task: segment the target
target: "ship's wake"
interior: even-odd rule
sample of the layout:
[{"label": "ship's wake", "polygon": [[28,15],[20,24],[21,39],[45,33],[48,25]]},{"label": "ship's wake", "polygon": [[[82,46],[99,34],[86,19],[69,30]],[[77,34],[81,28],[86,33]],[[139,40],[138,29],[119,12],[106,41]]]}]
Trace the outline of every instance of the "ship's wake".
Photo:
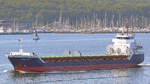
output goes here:
[{"label": "ship's wake", "polygon": [[4,73],[9,72],[9,70],[5,68],[9,68],[8,67],[12,65],[10,64],[1,64],[0,66],[1,68],[2,66],[1,71],[0,73]]},{"label": "ship's wake", "polygon": [[83,78],[85,77],[81,78],[75,78],[66,80],[62,79],[58,80],[51,80],[43,81],[39,81],[36,83],[40,83],[51,82],[56,82],[54,83],[59,82],[72,81],[86,80],[90,80],[101,79],[114,78],[127,78],[131,76],[113,76],[111,77],[89,77],[85,78],[87,77]]},{"label": "ship's wake", "polygon": [[19,71],[19,73],[26,74],[69,74],[80,73],[84,73],[89,71],[84,70],[86,71],[58,71],[46,72],[38,73],[40,72],[35,73],[37,72],[31,72]]},{"label": "ship's wake", "polygon": [[142,67],[144,66],[148,67],[146,66],[150,66],[150,64],[138,64],[138,66],[142,66]]},{"label": "ship's wake", "polygon": [[9,64],[1,64],[0,67],[9,66],[11,65]]},{"label": "ship's wake", "polygon": [[9,70],[3,70],[4,73],[9,72]]}]

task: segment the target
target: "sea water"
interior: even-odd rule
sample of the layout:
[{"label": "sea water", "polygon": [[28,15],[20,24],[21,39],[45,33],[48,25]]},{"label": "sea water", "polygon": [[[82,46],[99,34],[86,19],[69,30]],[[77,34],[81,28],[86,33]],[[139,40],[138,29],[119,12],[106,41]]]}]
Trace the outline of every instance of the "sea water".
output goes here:
[{"label": "sea water", "polygon": [[[142,62],[141,67],[134,68],[120,69],[99,70],[81,71],[57,72],[38,74],[30,74],[32,73],[24,74],[15,74],[10,72],[13,68],[13,67],[5,55],[12,51],[17,51],[20,47],[24,49],[24,52],[33,52],[37,54],[39,56],[61,56],[64,51],[69,50],[72,52],[76,51],[80,51],[83,55],[96,54],[104,54],[106,51],[106,46],[113,43],[111,41],[115,36],[115,34],[108,34],[110,33],[104,34],[65,34],[45,33],[41,33],[40,35],[39,33],[40,40],[36,41],[32,40],[34,36],[32,34],[20,35],[0,35],[0,84],[150,84],[150,34],[148,33],[143,33],[135,34],[136,40],[139,43],[144,46],[145,59],[143,63]],[[18,42],[18,39],[22,39],[21,43]]]}]

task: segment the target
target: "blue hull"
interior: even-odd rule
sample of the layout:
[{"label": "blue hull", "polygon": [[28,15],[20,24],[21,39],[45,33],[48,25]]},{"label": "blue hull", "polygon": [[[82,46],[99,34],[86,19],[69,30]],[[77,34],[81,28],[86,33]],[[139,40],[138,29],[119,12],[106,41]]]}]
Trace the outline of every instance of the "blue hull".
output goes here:
[{"label": "blue hull", "polygon": [[[102,60],[86,61],[87,60],[83,61],[84,60],[78,61],[73,61],[75,60],[62,62],[61,61],[59,62],[46,62],[41,59],[42,58],[36,57],[27,57],[15,56],[17,57],[8,56],[8,58],[14,67],[15,71],[16,70],[22,69],[23,71],[27,70],[26,71],[31,68],[43,67],[47,68],[60,67],[72,67],[71,69],[75,67],[82,66],[84,66],[82,69],[84,69],[85,66],[87,67],[90,66],[95,66],[93,67],[100,66],[104,67],[108,65],[113,67],[109,67],[111,68],[116,68],[112,66],[121,65],[119,66],[126,65],[136,65],[144,61],[144,54],[135,54],[131,57],[133,58],[128,59],[112,60]],[[97,69],[101,69],[100,67],[98,68],[98,67],[95,69],[99,68]],[[62,69],[57,69],[60,70],[64,70]],[[97,58],[101,58],[100,56]],[[45,72],[44,69],[43,72]],[[51,59],[53,59],[52,57]]]}]

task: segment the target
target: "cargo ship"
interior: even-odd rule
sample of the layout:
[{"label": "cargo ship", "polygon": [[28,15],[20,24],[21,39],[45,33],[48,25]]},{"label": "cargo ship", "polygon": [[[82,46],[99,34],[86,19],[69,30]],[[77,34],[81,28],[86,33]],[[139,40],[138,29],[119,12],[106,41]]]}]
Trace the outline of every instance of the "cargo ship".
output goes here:
[{"label": "cargo ship", "polygon": [[18,52],[10,52],[7,56],[14,68],[13,72],[19,71],[33,73],[39,73],[57,71],[77,71],[88,70],[105,69],[130,68],[132,68],[138,66],[138,64],[144,61],[144,58],[143,47],[136,42],[135,35],[131,33],[118,33],[115,38],[112,39],[112,44],[107,46],[106,49],[107,52],[105,54],[91,55],[83,55],[79,52],[75,51],[72,55],[71,52],[67,51],[61,56],[38,56],[34,53],[29,53],[23,52],[23,50],[21,47]]}]

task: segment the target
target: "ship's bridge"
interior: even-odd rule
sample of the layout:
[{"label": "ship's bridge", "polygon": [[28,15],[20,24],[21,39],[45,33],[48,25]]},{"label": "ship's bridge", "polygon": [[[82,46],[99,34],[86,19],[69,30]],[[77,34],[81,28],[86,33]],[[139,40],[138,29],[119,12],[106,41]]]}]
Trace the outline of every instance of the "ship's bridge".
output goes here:
[{"label": "ship's bridge", "polygon": [[134,39],[134,34],[130,34],[120,33],[121,34],[117,34],[116,37],[118,39],[122,39],[126,40],[130,39]]},{"label": "ship's bridge", "polygon": [[131,46],[129,45],[133,45],[131,44],[135,43],[134,35],[132,34],[126,34],[120,33],[122,34],[117,34],[116,38],[112,39],[112,43],[113,41],[114,45],[118,46],[121,45],[125,45],[129,47]]},{"label": "ship's bridge", "polygon": [[115,54],[130,54],[133,50],[134,49],[138,46],[137,45],[135,38],[134,40],[134,34],[122,33],[119,34],[118,35],[117,33],[116,38],[112,39],[113,45],[108,47],[108,52],[111,51]]}]

